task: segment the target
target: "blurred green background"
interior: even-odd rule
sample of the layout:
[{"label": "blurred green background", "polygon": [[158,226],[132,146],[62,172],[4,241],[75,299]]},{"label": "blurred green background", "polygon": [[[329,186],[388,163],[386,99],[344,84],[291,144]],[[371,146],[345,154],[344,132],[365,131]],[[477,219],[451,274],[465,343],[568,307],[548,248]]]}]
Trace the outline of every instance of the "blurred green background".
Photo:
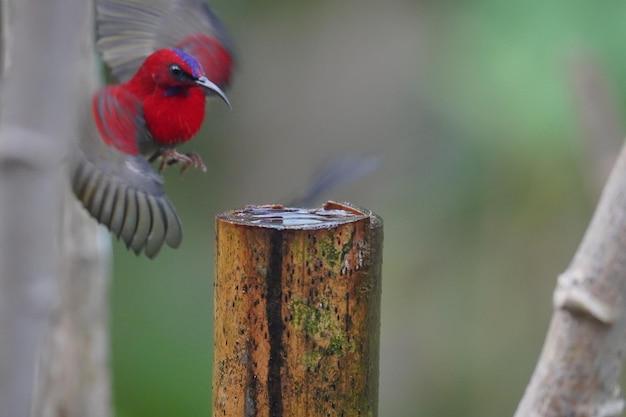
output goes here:
[{"label": "blurred green background", "polygon": [[200,152],[209,169],[206,175],[194,170],[181,178],[174,169],[166,174],[166,187],[183,220],[186,235],[180,250],[164,250],[154,262],[130,254],[121,243],[114,244],[114,278],[112,292],[112,359],[117,417],[209,416],[211,409],[212,305],[215,212],[250,204],[281,203],[303,191],[320,167],[346,155],[382,158],[379,170],[333,190],[323,198],[350,201],[379,213],[385,221],[380,390],[380,416],[511,416],[533,371],[551,315],[551,296],[558,274],[567,267],[589,220],[608,169],[621,144],[626,90],[626,5],[623,1],[539,0],[508,2],[489,0],[440,1],[394,0],[272,1],[222,0],[211,2],[232,33],[238,49],[238,69],[229,95],[234,108],[229,112],[221,102],[212,102],[203,132],[186,147]]}]

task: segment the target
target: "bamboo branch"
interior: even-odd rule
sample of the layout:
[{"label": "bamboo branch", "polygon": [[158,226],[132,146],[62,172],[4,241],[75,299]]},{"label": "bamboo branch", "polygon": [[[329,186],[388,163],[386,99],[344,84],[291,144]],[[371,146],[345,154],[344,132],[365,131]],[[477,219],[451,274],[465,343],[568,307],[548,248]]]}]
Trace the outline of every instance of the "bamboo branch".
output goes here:
[{"label": "bamboo branch", "polygon": [[600,64],[592,56],[583,56],[576,59],[571,65],[569,77],[573,95],[573,102],[577,110],[580,126],[583,136],[583,144],[587,163],[591,174],[590,178],[593,191],[592,195],[596,198],[597,194],[606,180],[613,164],[620,145],[619,139],[624,137],[624,129],[619,116],[621,110],[611,93],[616,90],[603,72]]},{"label": "bamboo branch", "polygon": [[84,93],[85,77],[92,77],[82,65],[91,60],[90,34],[93,25],[90,2],[82,0],[2,0],[2,50],[0,82],[0,417],[19,417],[31,415],[33,404],[36,359],[47,331],[51,309],[59,302],[61,210],[67,175],[63,165],[78,134],[79,95]]},{"label": "bamboo branch", "polygon": [[108,249],[103,250],[103,244],[109,246],[108,232],[100,230],[105,236],[97,240],[98,226],[82,207],[68,187],[65,194],[62,245],[61,301],[52,312],[51,327],[41,351],[38,373],[38,387],[33,416],[39,417],[111,417],[111,401],[109,367],[109,295],[110,278]]},{"label": "bamboo branch", "polygon": [[600,417],[621,416],[624,409],[624,401],[621,396],[619,383],[623,365],[626,341],[626,147],[624,145],[602,194],[599,204],[582,241],[569,267],[559,278],[554,294],[554,312],[542,352],[530,382],[516,412],[515,417],[587,416]]}]

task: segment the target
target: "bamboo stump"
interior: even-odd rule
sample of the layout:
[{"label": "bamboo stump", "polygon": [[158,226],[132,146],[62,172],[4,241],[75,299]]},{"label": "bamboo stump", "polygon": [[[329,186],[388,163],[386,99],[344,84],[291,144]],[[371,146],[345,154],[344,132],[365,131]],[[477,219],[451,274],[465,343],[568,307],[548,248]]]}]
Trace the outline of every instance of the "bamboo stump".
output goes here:
[{"label": "bamboo stump", "polygon": [[217,269],[215,285],[215,319],[213,385],[213,416],[250,417],[377,416],[378,397],[381,276],[383,228],[381,218],[372,213],[349,205],[329,202],[321,208],[312,210],[288,208],[280,206],[254,206],[218,214],[217,219]]}]

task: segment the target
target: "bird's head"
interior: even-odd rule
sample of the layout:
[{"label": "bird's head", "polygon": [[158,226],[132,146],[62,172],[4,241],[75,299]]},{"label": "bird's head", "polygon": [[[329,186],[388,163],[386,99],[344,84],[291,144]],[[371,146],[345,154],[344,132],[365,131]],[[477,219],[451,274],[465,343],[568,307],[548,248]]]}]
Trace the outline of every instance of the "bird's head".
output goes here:
[{"label": "bird's head", "polygon": [[180,49],[172,48],[158,50],[150,55],[145,61],[135,77],[133,81],[146,87],[150,84],[160,90],[167,96],[172,96],[183,93],[190,88],[197,87],[203,88],[206,92],[216,94],[230,107],[229,100],[221,88],[207,78],[201,66],[195,57]]}]

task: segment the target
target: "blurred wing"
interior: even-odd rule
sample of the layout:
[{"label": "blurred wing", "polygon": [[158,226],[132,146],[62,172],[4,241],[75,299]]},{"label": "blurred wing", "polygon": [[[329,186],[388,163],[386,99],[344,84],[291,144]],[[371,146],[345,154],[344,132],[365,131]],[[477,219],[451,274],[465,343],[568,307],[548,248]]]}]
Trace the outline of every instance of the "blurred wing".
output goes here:
[{"label": "blurred wing", "polygon": [[90,122],[86,129],[78,150],[73,157],[71,174],[73,191],[82,204],[97,221],[106,226],[131,249],[138,255],[143,249],[149,258],[154,258],[164,243],[174,248],[180,245],[182,238],[182,228],[180,220],[173,206],[165,194],[162,185],[163,179],[140,154],[132,155],[126,154],[108,145],[100,138],[92,118],[84,118]]},{"label": "blurred wing", "polygon": [[287,205],[294,207],[313,207],[317,200],[321,198],[335,188],[347,183],[355,181],[368,174],[377,170],[381,164],[382,161],[380,157],[365,157],[354,154],[349,154],[340,158],[331,161],[317,171],[315,176],[300,196],[290,201]]},{"label": "blurred wing", "polygon": [[219,86],[224,87],[228,84],[233,67],[232,43],[224,27],[217,17],[203,0],[97,0],[98,47],[104,59],[111,68],[114,76],[123,82],[131,78],[146,58],[158,49],[177,47],[191,54],[199,60],[208,78]]},{"label": "blurred wing", "polygon": [[102,139],[108,145],[126,154],[135,155],[139,153],[140,134],[145,134],[146,130],[142,110],[141,102],[132,94],[126,91],[122,85],[113,85],[102,88],[94,94],[92,102],[92,109],[95,122]]}]

